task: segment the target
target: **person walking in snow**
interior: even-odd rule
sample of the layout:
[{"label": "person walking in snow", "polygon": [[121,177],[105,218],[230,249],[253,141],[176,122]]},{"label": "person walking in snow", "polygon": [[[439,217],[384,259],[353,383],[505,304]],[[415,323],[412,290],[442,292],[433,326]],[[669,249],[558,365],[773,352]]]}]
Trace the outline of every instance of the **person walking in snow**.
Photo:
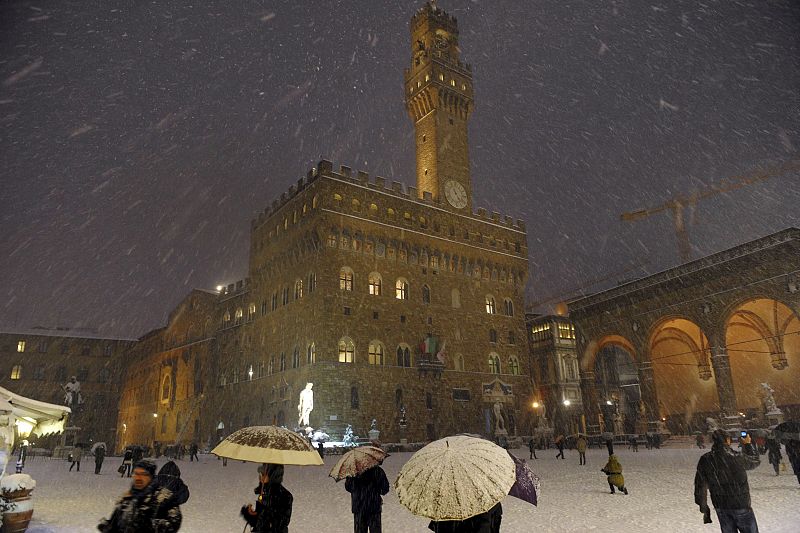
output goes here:
[{"label": "person walking in snow", "polygon": [[502,507],[499,502],[489,510],[485,512],[464,520],[458,521],[431,521],[427,528],[436,533],[499,533],[502,520]]},{"label": "person walking in snow", "polygon": [[181,471],[174,461],[169,461],[161,467],[154,480],[160,485],[167,488],[173,493],[173,497],[177,505],[183,505],[189,498],[190,494],[188,488],[181,478]]},{"label": "person walking in snow", "polygon": [[80,465],[82,457],[83,451],[83,445],[79,443],[80,444],[76,444],[70,456],[72,461],[69,469],[70,473],[77,464],[77,472],[81,471],[80,470]]},{"label": "person walking in snow", "polygon": [[607,475],[607,481],[610,489],[610,493],[614,494],[616,488],[623,492],[623,494],[628,495],[628,491],[625,486],[624,477],[622,471],[622,467],[616,455],[610,453],[607,464],[600,470]]},{"label": "person walking in snow", "polygon": [[773,467],[775,471],[775,476],[779,475],[781,460],[782,460],[781,447],[780,442],[773,436],[771,436],[766,439],[766,446],[769,462]]},{"label": "person walking in snow", "polygon": [[705,441],[704,437],[702,433],[698,433],[696,437],[696,444],[699,449],[705,449]]},{"label": "person walking in snow", "polygon": [[241,508],[241,514],[250,527],[252,533],[288,533],[288,526],[291,520],[293,497],[291,493],[282,486],[284,471],[284,466],[279,464],[263,464],[258,467],[259,479],[259,484],[254,491],[258,496],[255,508],[250,504]]},{"label": "person walking in snow", "polygon": [[784,443],[786,450],[786,452],[794,473],[800,483],[800,441],[796,440],[788,440]]},{"label": "person walking in snow", "polygon": [[[695,502],[704,516],[704,523],[711,523],[710,509],[707,503],[707,492],[711,492],[711,499],[720,523],[721,531],[725,533],[731,532],[758,533],[758,528],[755,516],[752,510],[748,480],[746,471],[756,468],[759,463],[757,456],[737,453],[730,448],[731,438],[723,429],[717,429],[712,434],[712,449],[700,457],[697,467],[694,484],[694,494]],[[750,435],[742,438],[743,444],[750,444]]]},{"label": "person walking in snow", "polygon": [[105,458],[106,450],[105,445],[100,445],[96,447],[94,454],[95,464],[95,474],[99,475]]},{"label": "person walking in snow", "polygon": [[588,443],[584,435],[580,434],[576,441],[576,448],[579,454],[579,465],[586,465],[586,452],[588,445]]},{"label": "person walking in snow", "polygon": [[556,459],[561,458],[561,459],[565,459],[564,454],[564,436],[563,434],[559,434],[555,441],[558,450],[558,454],[556,455]]},{"label": "person walking in snow", "polygon": [[529,441],[528,445],[530,454],[530,459],[537,459],[536,454],[536,445],[533,437]]},{"label": "person walking in snow", "polygon": [[389,492],[389,483],[384,470],[377,465],[356,476],[347,478],[345,482],[345,488],[351,495],[351,510],[354,516],[354,533],[381,533],[382,529],[381,519],[382,507],[382,496]]},{"label": "person walking in snow", "polygon": [[179,530],[182,520],[181,512],[172,492],[154,480],[156,464],[149,460],[141,460],[134,465],[132,487],[117,503],[111,517],[101,522],[97,529],[103,533],[173,533]]},{"label": "person walking in snow", "polygon": [[123,478],[127,473],[127,477],[131,477],[133,461],[133,451],[129,446],[124,452],[122,466],[123,467],[118,470]]},{"label": "person walking in snow", "polygon": [[190,462],[197,460],[199,463],[198,451],[198,447],[197,443],[193,442],[190,446]]}]

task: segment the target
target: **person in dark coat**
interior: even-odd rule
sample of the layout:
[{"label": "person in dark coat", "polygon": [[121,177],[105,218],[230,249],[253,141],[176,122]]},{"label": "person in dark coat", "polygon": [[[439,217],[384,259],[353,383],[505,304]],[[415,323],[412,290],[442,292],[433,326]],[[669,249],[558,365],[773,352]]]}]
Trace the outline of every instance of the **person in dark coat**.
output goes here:
[{"label": "person in dark coat", "polygon": [[190,462],[197,460],[199,463],[198,451],[199,449],[197,443],[193,442],[190,446]]},{"label": "person in dark coat", "polygon": [[796,440],[788,440],[783,444],[785,444],[786,452],[793,470],[793,472],[796,476],[800,484],[800,441]]},{"label": "person in dark coat", "polygon": [[[711,523],[710,511],[707,501],[707,492],[711,492],[711,499],[719,520],[722,533],[741,531],[757,533],[758,528],[751,504],[748,480],[746,471],[756,468],[759,463],[757,456],[737,453],[730,448],[731,437],[723,430],[719,429],[712,432],[712,447],[710,451],[702,455],[698,463],[694,484],[694,499],[704,517],[704,523]],[[744,444],[749,444],[751,439],[748,435],[742,439]]]},{"label": "person in dark coat", "polygon": [[132,457],[132,461],[134,465],[138,462],[142,460],[144,457],[144,449],[140,446],[134,446],[132,452],[133,453]]},{"label": "person in dark coat", "polygon": [[780,441],[771,436],[766,439],[766,448],[769,462],[774,468],[776,476],[779,475],[780,465],[782,458]]},{"label": "person in dark coat", "polygon": [[318,441],[317,444],[317,450],[320,456],[320,458],[323,458],[324,460],[324,446],[322,441]]},{"label": "person in dark coat", "polygon": [[106,449],[104,445],[100,445],[95,448],[94,456],[95,460],[95,474],[99,476],[106,453]]},{"label": "person in dark coat", "polygon": [[537,459],[536,454],[536,446],[534,438],[530,438],[528,445],[530,454],[530,459]]},{"label": "person in dark coat", "polygon": [[80,472],[80,466],[83,453],[83,444],[76,444],[73,451],[70,455],[71,459],[71,464],[69,469],[70,473],[77,464],[77,471]]},{"label": "person in dark coat", "polygon": [[259,484],[254,491],[258,496],[255,509],[251,504],[241,507],[241,513],[253,533],[288,533],[288,527],[291,518],[293,498],[292,494],[282,486],[284,471],[284,466],[279,464],[263,464],[258,468],[259,478]]},{"label": "person in dark coat", "polygon": [[502,507],[499,502],[488,511],[462,521],[430,521],[428,528],[436,533],[499,533],[502,519]]},{"label": "person in dark coat", "polygon": [[111,518],[102,521],[98,526],[98,530],[104,533],[173,533],[178,531],[181,525],[182,517],[179,507],[175,502],[171,491],[154,480],[156,465],[150,460],[141,460],[134,465],[132,487],[117,503]]},{"label": "person in dark coat", "polygon": [[389,483],[384,470],[377,465],[356,476],[347,478],[345,482],[345,489],[351,493],[351,511],[354,516],[354,533],[381,533],[382,529],[381,520],[382,496],[389,492]]},{"label": "person in dark coat", "polygon": [[131,477],[133,462],[133,450],[130,448],[126,448],[124,452],[122,465],[123,469],[121,469],[121,477],[124,477],[127,472],[127,477]]},{"label": "person in dark coat", "polygon": [[179,467],[173,461],[169,461],[162,466],[155,479],[160,485],[169,489],[173,494],[174,499],[177,505],[183,505],[189,498],[190,494],[188,488],[181,478],[181,473]]}]

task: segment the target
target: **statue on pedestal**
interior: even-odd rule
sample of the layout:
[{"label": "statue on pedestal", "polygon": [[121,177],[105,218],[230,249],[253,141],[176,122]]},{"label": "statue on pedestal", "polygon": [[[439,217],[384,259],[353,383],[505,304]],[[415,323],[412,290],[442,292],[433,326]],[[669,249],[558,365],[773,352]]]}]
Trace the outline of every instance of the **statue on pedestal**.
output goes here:
[{"label": "statue on pedestal", "polygon": [[780,409],[777,406],[774,397],[774,391],[768,383],[761,383],[761,389],[762,399],[764,406],[765,412],[768,414],[776,414],[781,413]]},{"label": "statue on pedestal", "polygon": [[505,420],[502,413],[502,406],[500,402],[495,402],[493,406],[493,411],[495,419],[495,434],[505,434],[507,433]]},{"label": "statue on pedestal", "polygon": [[304,389],[300,394],[298,408],[298,412],[299,416],[298,421],[298,426],[308,426],[310,413],[313,409],[313,383],[307,383]]},{"label": "statue on pedestal", "polygon": [[64,404],[69,407],[74,411],[79,405],[83,403],[83,399],[80,392],[81,387],[79,382],[75,376],[71,376],[69,381],[65,385],[61,386],[65,393]]}]

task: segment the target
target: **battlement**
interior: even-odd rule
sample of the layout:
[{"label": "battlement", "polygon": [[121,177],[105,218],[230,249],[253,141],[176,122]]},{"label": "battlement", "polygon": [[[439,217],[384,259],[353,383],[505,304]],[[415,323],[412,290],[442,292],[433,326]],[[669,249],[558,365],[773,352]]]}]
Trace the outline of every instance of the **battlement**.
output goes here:
[{"label": "battlement", "polygon": [[433,3],[429,1],[422,7],[418,11],[411,19],[410,28],[412,33],[426,22],[446,30],[456,35],[458,34],[458,27],[457,18],[449,15],[442,9],[438,7]]},{"label": "battlement", "polygon": [[229,284],[221,289],[219,292],[219,300],[223,301],[249,291],[251,283],[249,277],[234,283]]}]

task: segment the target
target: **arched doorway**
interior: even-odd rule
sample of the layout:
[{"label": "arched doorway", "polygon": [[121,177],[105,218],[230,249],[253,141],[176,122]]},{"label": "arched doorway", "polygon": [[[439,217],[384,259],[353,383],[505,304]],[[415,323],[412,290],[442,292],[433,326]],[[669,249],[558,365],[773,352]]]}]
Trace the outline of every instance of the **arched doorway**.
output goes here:
[{"label": "arched doorway", "polygon": [[652,330],[649,344],[655,384],[659,402],[659,414],[671,432],[679,434],[690,434],[696,430],[704,430],[706,426],[705,421],[706,417],[718,417],[720,409],[718,394],[711,361],[711,352],[706,335],[697,324],[684,318],[672,317],[660,321]]},{"label": "arched doorway", "polygon": [[[612,342],[603,343],[595,358],[594,372],[600,413],[601,430],[618,434],[632,434],[646,431],[646,423],[645,419],[640,420],[640,407],[641,393],[637,368],[632,350],[622,343]],[[642,430],[642,421],[644,425]]]},{"label": "arched doorway", "polygon": [[761,383],[768,383],[774,391],[774,399],[778,406],[790,412],[784,414],[797,416],[800,412],[800,402],[797,385],[800,381],[800,321],[795,313],[786,305],[773,299],[761,298],[747,301],[734,308],[725,323],[725,337],[737,407],[747,418],[757,418],[763,414]]}]

